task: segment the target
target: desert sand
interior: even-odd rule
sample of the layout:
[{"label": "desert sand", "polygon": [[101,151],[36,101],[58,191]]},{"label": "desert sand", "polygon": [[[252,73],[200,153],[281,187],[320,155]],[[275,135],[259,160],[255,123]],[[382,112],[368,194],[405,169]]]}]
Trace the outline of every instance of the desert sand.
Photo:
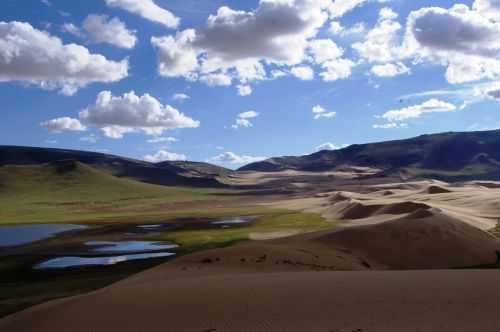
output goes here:
[{"label": "desert sand", "polygon": [[271,234],[229,247],[200,252],[181,257],[105,288],[85,295],[45,303],[0,320],[0,331],[16,332],[43,331],[248,331],[389,332],[393,331],[418,332],[452,331],[457,332],[498,332],[500,328],[500,290],[497,286],[500,275],[500,270],[476,269],[481,266],[497,263],[500,250],[499,240],[487,231],[496,226],[500,212],[500,184],[492,182],[473,182],[454,185],[436,181],[359,185],[351,182],[323,191],[293,193],[284,199],[271,202],[270,206],[318,213],[339,223],[334,229],[299,235],[290,230]]}]

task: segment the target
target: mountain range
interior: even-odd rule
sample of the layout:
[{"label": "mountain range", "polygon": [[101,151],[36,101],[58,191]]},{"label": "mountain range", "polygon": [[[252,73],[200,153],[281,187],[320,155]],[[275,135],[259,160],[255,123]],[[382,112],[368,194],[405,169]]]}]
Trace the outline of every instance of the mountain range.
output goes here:
[{"label": "mountain range", "polygon": [[[376,176],[400,175],[403,179],[418,178],[433,178],[452,182],[468,180],[500,180],[500,130],[473,132],[452,132],[420,136],[408,139],[365,144],[355,144],[339,150],[326,150],[303,156],[293,156],[277,157],[249,164],[239,168],[236,172],[278,172],[285,171],[324,172],[337,170],[347,167],[369,167],[377,170]],[[154,163],[102,153],[60,149],[16,146],[0,146],[0,166],[11,165],[35,165],[50,164],[56,167],[71,167],[71,163],[81,163],[120,178],[126,178],[150,184],[207,187],[219,187],[224,185],[219,179],[233,172],[226,168],[202,162],[176,161],[169,161]]]}]

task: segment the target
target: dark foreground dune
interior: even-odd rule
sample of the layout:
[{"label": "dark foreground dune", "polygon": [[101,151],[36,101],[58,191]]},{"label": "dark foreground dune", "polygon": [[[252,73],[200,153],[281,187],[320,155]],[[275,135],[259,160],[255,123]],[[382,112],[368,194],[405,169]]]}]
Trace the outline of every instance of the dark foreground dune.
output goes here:
[{"label": "dark foreground dune", "polygon": [[3,319],[0,323],[0,330],[12,332],[47,331],[99,332],[124,331],[170,331],[174,332],[235,331],[262,332],[266,331],[371,332],[434,332],[438,331],[455,332],[498,332],[500,327],[500,290],[497,286],[500,278],[500,271],[488,270],[450,270],[398,272],[391,271],[375,272],[306,272],[206,274],[202,276],[191,275],[179,279],[179,275],[162,280],[151,280],[148,275],[161,275],[154,269],[129,280],[90,294],[47,303]]}]

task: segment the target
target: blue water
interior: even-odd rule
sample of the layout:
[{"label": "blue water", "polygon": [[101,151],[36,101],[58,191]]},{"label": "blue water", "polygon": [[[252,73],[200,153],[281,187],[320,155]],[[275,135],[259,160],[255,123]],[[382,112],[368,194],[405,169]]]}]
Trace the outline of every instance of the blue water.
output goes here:
[{"label": "blue water", "polygon": [[175,244],[162,242],[146,241],[89,241],[85,243],[88,246],[93,247],[91,251],[102,253],[111,253],[118,254],[134,252],[142,252],[164,250],[172,249],[179,247]]},{"label": "blue water", "polygon": [[34,268],[37,269],[54,269],[74,267],[95,266],[106,266],[128,261],[146,259],[162,257],[167,257],[175,255],[175,253],[161,252],[163,253],[147,253],[139,254],[123,255],[107,257],[71,257],[73,256],[60,257],[48,260],[36,265]]},{"label": "blue water", "polygon": [[85,229],[86,226],[70,224],[37,224],[35,225],[10,225],[0,226],[0,247],[21,245],[48,238],[62,232],[73,230]]},{"label": "blue water", "polygon": [[212,224],[217,225],[233,225],[249,223],[255,219],[255,217],[234,217],[236,218],[225,219],[217,221],[212,222]]}]

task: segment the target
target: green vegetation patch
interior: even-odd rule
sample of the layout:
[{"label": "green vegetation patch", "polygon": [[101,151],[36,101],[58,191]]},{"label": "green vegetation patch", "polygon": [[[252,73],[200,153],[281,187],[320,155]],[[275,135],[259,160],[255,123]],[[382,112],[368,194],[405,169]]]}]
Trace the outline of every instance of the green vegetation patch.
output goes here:
[{"label": "green vegetation patch", "polygon": [[259,239],[264,239],[317,231],[330,228],[335,227],[336,223],[327,220],[316,214],[284,211],[269,211],[265,214],[257,217],[255,221],[243,226],[225,229],[187,230],[183,230],[166,233],[159,236],[156,236],[152,239],[159,240],[166,240],[174,242],[181,245],[184,250],[195,250],[199,248],[217,247],[226,246],[235,242],[246,240]]},{"label": "green vegetation patch", "polygon": [[113,218],[118,219],[143,215],[157,215],[162,211],[167,210],[166,204],[214,199],[225,199],[219,195],[228,192],[228,190],[200,188],[170,187],[148,184],[124,178],[118,178],[105,172],[93,168],[80,163],[75,163],[75,167],[70,169],[62,170],[50,164],[31,166],[6,166],[0,167],[0,223],[73,222],[79,222],[108,220]]}]

